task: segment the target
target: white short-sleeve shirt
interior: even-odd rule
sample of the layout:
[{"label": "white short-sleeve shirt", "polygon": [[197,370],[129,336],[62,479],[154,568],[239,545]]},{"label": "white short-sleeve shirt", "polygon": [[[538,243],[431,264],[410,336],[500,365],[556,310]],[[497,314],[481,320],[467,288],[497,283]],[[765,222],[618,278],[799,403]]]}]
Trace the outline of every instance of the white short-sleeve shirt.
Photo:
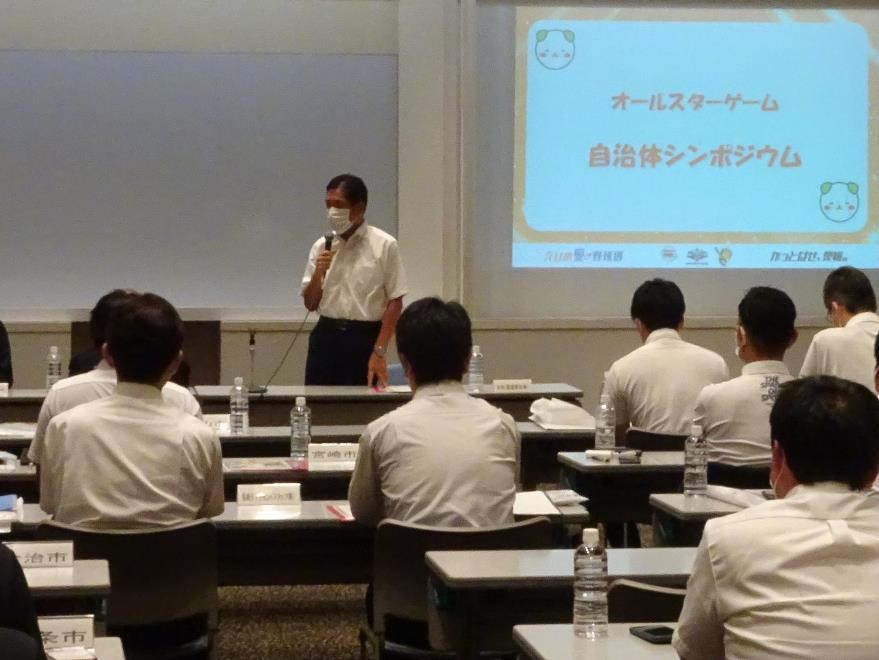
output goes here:
[{"label": "white short-sleeve shirt", "polygon": [[854,315],[842,328],[827,328],[817,333],[810,344],[799,375],[803,377],[819,375],[832,375],[862,384],[872,391],[874,387],[874,369],[875,365],[874,346],[879,327],[879,315],[872,312],[865,312]]},{"label": "white short-sleeve shirt", "polygon": [[[396,238],[364,221],[347,240],[336,237],[331,248],[335,255],[323,281],[322,295],[318,310],[320,315],[332,318],[363,321],[377,321],[381,319],[389,301],[403,296],[408,292],[405,274]],[[321,238],[313,244],[302,280],[301,291],[309,284],[316,267],[316,260],[325,247],[325,240]]]},{"label": "white short-sleeve shirt", "polygon": [[729,376],[727,365],[721,356],[714,352],[682,340],[677,331],[666,328],[652,331],[642,346],[613,363],[607,374],[606,390],[612,397],[615,407],[617,425],[630,424],[634,427],[648,432],[677,435],[689,435],[697,396],[706,385],[725,381]]},{"label": "white short-sleeve shirt", "polygon": [[853,491],[838,483],[820,483],[810,486],[798,485],[783,498],[708,521],[697,553],[673,644],[679,655],[688,660],[779,658],[865,660],[879,658],[879,498]]},{"label": "white short-sleeve shirt", "polygon": [[199,518],[217,515],[224,510],[223,478],[221,450],[217,433],[199,419],[166,402],[158,388],[125,382],[117,384],[114,394],[75,407],[54,417],[46,429],[40,466],[40,507],[60,522],[87,527],[132,528],[173,525]]},{"label": "white short-sleeve shirt", "polygon": [[513,505],[518,482],[520,450],[520,436],[514,421],[509,415],[482,400],[469,396],[459,382],[445,382],[417,388],[412,400],[368,425],[361,442],[349,489],[350,504],[355,517],[364,524],[374,524],[384,518],[442,527],[474,527],[499,526],[513,522]]},{"label": "white short-sleeve shirt", "polygon": [[[46,430],[51,419],[61,413],[82,404],[109,396],[115,392],[117,381],[116,371],[106,361],[101,360],[94,370],[60,380],[50,389],[41,407],[34,439],[28,451],[28,456],[31,461],[40,464],[43,442]],[[169,381],[162,389],[162,396],[165,401],[191,415],[201,418],[202,414],[199,403],[187,389]]]},{"label": "white short-sleeve shirt", "polygon": [[779,386],[793,378],[784,362],[767,360],[744,364],[741,376],[725,382],[706,386],[700,393],[695,406],[695,422],[701,426],[708,443],[710,461],[733,466],[768,466],[770,461],[770,436],[769,415],[776,398]]}]

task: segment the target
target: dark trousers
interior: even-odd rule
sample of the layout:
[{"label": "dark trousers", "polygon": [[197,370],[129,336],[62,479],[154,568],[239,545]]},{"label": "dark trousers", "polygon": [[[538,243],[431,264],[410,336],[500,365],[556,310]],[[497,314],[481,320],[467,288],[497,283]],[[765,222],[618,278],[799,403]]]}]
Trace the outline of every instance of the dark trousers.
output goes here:
[{"label": "dark trousers", "polygon": [[368,363],[381,328],[381,321],[355,321],[340,319],[333,319],[321,316],[310,335],[306,365],[305,385],[373,385],[367,383]]}]

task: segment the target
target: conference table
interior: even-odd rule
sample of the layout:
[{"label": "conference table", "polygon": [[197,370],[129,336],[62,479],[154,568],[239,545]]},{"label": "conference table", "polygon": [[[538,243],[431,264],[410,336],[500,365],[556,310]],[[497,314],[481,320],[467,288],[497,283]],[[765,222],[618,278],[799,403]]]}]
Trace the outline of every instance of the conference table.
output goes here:
[{"label": "conference table", "polygon": [[570,488],[589,499],[589,509],[593,522],[613,523],[628,522],[651,522],[652,511],[649,500],[651,494],[680,491],[682,487],[684,466],[684,451],[643,451],[640,463],[604,462],[587,458],[584,452],[562,452],[558,454],[558,460],[562,466],[564,478]]},{"label": "conference table", "polygon": [[72,567],[28,568],[22,569],[38,616],[95,615],[95,629],[98,634],[104,633],[104,617],[106,610],[106,600],[110,592],[110,578],[108,561],[103,559],[74,560]]},{"label": "conference table", "polygon": [[[351,519],[347,500],[315,500],[302,502],[300,507],[256,506],[240,506],[234,502],[227,502],[223,513],[212,519],[217,529],[219,582],[221,586],[242,585],[320,584],[365,583],[371,580],[374,528],[362,525]],[[0,535],[3,541],[33,541],[37,526],[49,518],[36,504],[24,504],[22,520],[11,524],[11,532]],[[581,526],[589,520],[589,514],[581,505],[556,506],[557,513],[548,516],[557,528],[563,529],[570,525]],[[524,519],[532,516],[516,514],[517,519]]]},{"label": "conference table", "polygon": [[655,493],[650,495],[649,502],[654,511],[653,516],[654,543],[658,545],[697,546],[701,539],[705,523],[710,519],[727,515],[742,510],[742,507],[707,496],[686,496],[681,493]]},{"label": "conference table", "polygon": [[[432,551],[426,553],[430,587],[435,596],[428,605],[428,623],[431,645],[437,648],[452,648],[460,658],[476,657],[480,649],[504,650],[511,646],[510,631],[513,625],[527,623],[564,623],[571,622],[574,549],[530,550]],[[610,579],[626,578],[659,585],[684,587],[691,571],[695,554],[695,548],[608,549],[608,575]]]},{"label": "conference table", "polygon": [[[397,387],[381,391],[365,386],[270,386],[264,394],[252,394],[250,398],[250,420],[253,425],[288,425],[290,412],[296,397],[304,396],[311,410],[313,423],[317,425],[330,424],[366,424],[412,399],[412,393],[407,388]],[[526,389],[511,391],[499,391],[491,384],[485,384],[471,394],[489,402],[505,411],[518,421],[525,421],[529,418],[531,402],[539,398],[556,398],[578,404],[583,395],[582,390],[567,384],[550,383],[546,384],[531,384]],[[229,408],[229,386],[215,386],[201,385],[190,388],[200,402],[204,413],[227,413]]]},{"label": "conference table", "polygon": [[[677,660],[678,656],[670,644],[653,644],[630,634],[630,627],[649,624],[643,623],[616,623],[608,625],[608,633],[605,638],[589,639],[574,636],[572,624],[515,625],[513,629],[513,639],[523,654],[532,660],[574,660],[597,659],[654,660]],[[651,625],[661,625],[674,628],[676,623],[669,622]]]},{"label": "conference table", "polygon": [[[559,451],[584,450],[594,445],[594,430],[546,430],[531,421],[516,423],[522,436],[520,481],[524,490],[532,490],[544,483],[558,483],[560,466],[555,458]],[[276,463],[276,469],[257,470],[254,465],[225,471],[226,497],[234,500],[237,483],[258,483],[266,481],[301,481],[304,499],[340,499],[346,497],[350,471],[309,472],[295,471]],[[289,456],[290,434],[289,426],[271,426],[267,427],[251,427],[246,435],[220,434],[220,440],[224,459],[238,459],[249,458],[261,461]],[[0,494],[13,493],[20,495],[28,502],[38,502],[38,487],[33,467],[24,466],[10,470],[0,466]],[[29,447],[34,431],[34,424],[0,424],[0,449],[19,455]],[[348,425],[312,426],[312,437],[314,442],[356,443],[366,427],[362,424]]]},{"label": "conference table", "polygon": [[[305,396],[312,413],[312,420],[315,425],[345,424],[366,424],[412,399],[411,390],[398,387],[381,391],[365,386],[307,386],[271,385],[265,393],[250,393],[250,423],[257,426],[289,425],[289,416],[296,397]],[[540,398],[556,398],[579,405],[583,395],[582,390],[571,385],[558,383],[534,383],[521,390],[505,391],[496,389],[493,384],[486,384],[471,393],[503,409],[518,421],[528,420],[531,402]],[[12,388],[6,397],[0,397],[0,422],[33,422],[37,419],[42,402],[48,391],[44,389]],[[203,412],[210,414],[229,412],[230,385],[197,385],[189,388],[201,404]]]}]

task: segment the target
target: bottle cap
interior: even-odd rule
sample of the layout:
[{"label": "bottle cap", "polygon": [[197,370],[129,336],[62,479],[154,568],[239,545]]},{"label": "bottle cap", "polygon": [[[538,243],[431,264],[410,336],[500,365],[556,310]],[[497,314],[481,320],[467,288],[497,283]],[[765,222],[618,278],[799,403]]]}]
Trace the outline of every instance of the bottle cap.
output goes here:
[{"label": "bottle cap", "polygon": [[482,352],[481,351],[481,349],[479,345],[474,345],[476,344],[472,345],[472,352],[473,354]]},{"label": "bottle cap", "polygon": [[49,348],[50,353],[57,353],[58,351],[58,347],[56,346],[50,346],[50,350]]},{"label": "bottle cap", "polygon": [[582,532],[582,541],[584,545],[589,546],[596,546],[600,544],[600,534],[598,528],[584,528]]},{"label": "bottle cap", "polygon": [[702,426],[694,423],[691,427],[691,436],[700,437],[702,436],[703,432]]},{"label": "bottle cap", "polygon": [[295,399],[295,406],[300,407],[305,407],[306,405],[306,397],[302,396],[297,396]]},{"label": "bottle cap", "polygon": [[237,387],[243,385],[243,377],[239,376],[235,376],[233,380],[233,385]]}]

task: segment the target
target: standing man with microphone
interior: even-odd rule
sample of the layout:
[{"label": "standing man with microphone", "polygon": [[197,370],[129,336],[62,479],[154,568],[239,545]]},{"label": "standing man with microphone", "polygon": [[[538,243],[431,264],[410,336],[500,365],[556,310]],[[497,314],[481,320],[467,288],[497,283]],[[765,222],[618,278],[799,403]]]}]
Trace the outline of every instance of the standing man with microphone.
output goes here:
[{"label": "standing man with microphone", "polygon": [[326,185],[326,204],[330,233],[314,242],[302,281],[302,295],[306,309],[320,312],[320,317],[309,339],[305,379],[305,385],[388,385],[386,352],[402,310],[402,298],[407,292],[406,280],[396,239],[365,221],[368,192],[363,180],[351,174],[340,174]]}]

